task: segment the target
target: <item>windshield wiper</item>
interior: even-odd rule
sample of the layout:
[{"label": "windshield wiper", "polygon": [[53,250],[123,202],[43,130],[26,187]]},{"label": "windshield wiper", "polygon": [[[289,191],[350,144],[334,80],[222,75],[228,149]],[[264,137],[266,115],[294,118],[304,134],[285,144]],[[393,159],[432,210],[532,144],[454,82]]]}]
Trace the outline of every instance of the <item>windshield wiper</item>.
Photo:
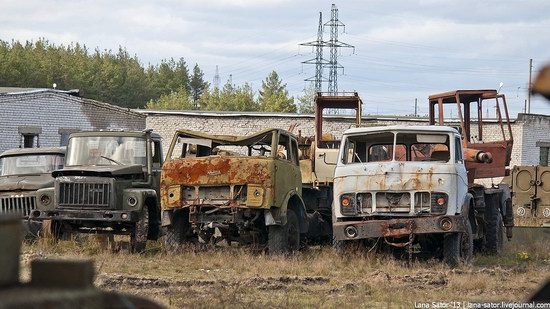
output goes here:
[{"label": "windshield wiper", "polygon": [[355,153],[356,158],[357,158],[363,167],[364,171],[368,170],[367,169],[364,163],[362,162],[357,153]]},{"label": "windshield wiper", "polygon": [[100,157],[109,161],[113,162],[118,165],[124,165],[120,162],[118,162],[118,161],[108,157],[101,155]]}]

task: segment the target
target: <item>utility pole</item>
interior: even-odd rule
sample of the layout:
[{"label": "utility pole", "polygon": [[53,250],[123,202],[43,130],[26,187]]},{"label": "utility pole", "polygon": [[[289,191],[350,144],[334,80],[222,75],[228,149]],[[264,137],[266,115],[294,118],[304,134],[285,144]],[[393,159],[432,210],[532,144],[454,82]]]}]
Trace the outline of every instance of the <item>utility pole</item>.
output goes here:
[{"label": "utility pole", "polygon": [[415,98],[415,106],[414,104],[415,108],[414,115],[416,117],[418,117],[417,102],[417,98]]},{"label": "utility pole", "polygon": [[533,70],[533,59],[529,59],[529,83],[527,94],[527,114],[531,114],[531,74]]},{"label": "utility pole", "polygon": [[338,91],[337,78],[337,71],[339,68],[343,69],[343,66],[340,65],[337,60],[338,54],[338,50],[340,47],[351,48],[355,49],[352,45],[338,41],[338,28],[342,27],[345,33],[345,25],[339,21],[338,16],[338,10],[335,4],[332,4],[331,13],[331,19],[323,25],[326,27],[330,27],[330,39],[327,45],[330,49],[330,59],[327,67],[329,67],[328,92],[332,95],[337,95]]},{"label": "utility pole", "polygon": [[322,92],[322,82],[328,81],[323,76],[323,66],[329,63],[323,57],[323,47],[327,46],[327,42],[323,42],[323,33],[322,14],[323,13],[319,12],[319,19],[317,36],[317,40],[300,44],[300,45],[305,46],[311,46],[315,48],[316,53],[316,57],[302,62],[302,64],[315,64],[316,69],[315,76],[305,79],[305,81],[313,81],[314,83],[315,92]]}]

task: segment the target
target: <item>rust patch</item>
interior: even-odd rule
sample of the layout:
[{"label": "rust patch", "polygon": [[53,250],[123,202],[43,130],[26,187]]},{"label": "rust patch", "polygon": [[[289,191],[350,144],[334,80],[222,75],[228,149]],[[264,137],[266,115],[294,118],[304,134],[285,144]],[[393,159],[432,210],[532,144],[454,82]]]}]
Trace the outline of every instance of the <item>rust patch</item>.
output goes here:
[{"label": "rust patch", "polygon": [[189,186],[198,185],[233,184],[243,184],[252,183],[267,186],[271,185],[271,175],[270,170],[274,168],[274,163],[272,159],[268,158],[232,157],[226,157],[222,158],[216,157],[206,157],[208,158],[176,159],[167,162],[163,168],[162,173],[161,182],[163,186],[178,184]]},{"label": "rust patch", "polygon": [[381,225],[381,231],[383,236],[386,237],[397,237],[406,236],[412,234],[414,231],[415,226],[414,225],[414,221],[410,220],[408,220],[404,222],[391,222],[385,223]]}]

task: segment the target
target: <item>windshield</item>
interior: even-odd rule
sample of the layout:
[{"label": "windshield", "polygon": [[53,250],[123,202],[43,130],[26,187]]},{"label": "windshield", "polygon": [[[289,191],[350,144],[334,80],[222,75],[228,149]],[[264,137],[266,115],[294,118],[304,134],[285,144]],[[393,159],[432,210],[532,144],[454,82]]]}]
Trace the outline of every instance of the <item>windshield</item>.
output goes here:
[{"label": "windshield", "polygon": [[351,163],[358,163],[388,161],[439,161],[448,162],[450,158],[449,145],[449,138],[447,134],[402,133],[384,132],[347,136],[346,141],[343,162],[348,164]]},{"label": "windshield", "polygon": [[[179,135],[175,141],[174,147],[170,155],[170,159],[179,158],[188,158],[214,155],[225,156],[254,156],[271,157],[275,155],[272,152],[272,146],[273,132],[269,131],[264,135],[256,137],[246,141],[233,141],[229,140],[223,141],[217,141],[206,138],[200,138],[183,135]],[[280,158],[291,158],[287,151],[290,151],[289,140],[286,136],[280,136],[276,154]]]},{"label": "windshield", "polygon": [[27,154],[23,155],[4,157],[0,159],[0,176],[14,175],[37,174],[46,174],[51,172],[54,170],[63,168],[64,158],[61,154],[47,154],[33,155]]},{"label": "windshield", "polygon": [[95,165],[130,165],[135,164],[146,165],[146,142],[145,138],[131,137],[105,136],[95,136],[93,137],[72,137],[69,142],[66,163],[67,166]]}]

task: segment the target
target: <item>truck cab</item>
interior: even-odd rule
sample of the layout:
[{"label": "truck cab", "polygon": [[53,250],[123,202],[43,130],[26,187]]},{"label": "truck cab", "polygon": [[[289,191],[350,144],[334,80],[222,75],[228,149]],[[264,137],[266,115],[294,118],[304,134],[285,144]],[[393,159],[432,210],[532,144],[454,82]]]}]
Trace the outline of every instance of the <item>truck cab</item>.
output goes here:
[{"label": "truck cab", "polygon": [[71,134],[67,148],[67,156],[65,168],[52,172],[54,179],[54,188],[38,190],[37,210],[32,212],[32,219],[53,220],[56,238],[66,232],[101,233],[130,235],[131,250],[140,251],[145,249],[147,239],[156,239],[159,233],[160,219],[159,183],[162,160],[162,153],[159,135],[146,130],[137,132],[115,131],[80,132]]},{"label": "truck cab", "polygon": [[21,215],[24,224],[26,237],[37,237],[41,230],[41,225],[39,221],[29,220],[29,216],[36,208],[36,194],[37,190],[45,188],[53,188],[54,184],[54,179],[51,175],[52,171],[63,168],[65,159],[65,147],[45,147],[41,148],[20,148],[8,150],[4,152],[0,155],[0,214],[5,213],[16,213]]},{"label": "truck cab", "polygon": [[344,132],[334,176],[334,189],[333,212],[335,220],[333,226],[335,247],[341,247],[347,242],[368,239],[383,238],[386,243],[395,247],[416,246],[417,250],[443,257],[453,265],[462,260],[467,260],[472,256],[473,239],[468,210],[471,198],[468,192],[467,177],[460,134],[455,128],[439,126],[388,126],[350,129]]},{"label": "truck cab", "polygon": [[213,135],[187,130],[179,130],[175,133],[162,170],[161,189],[163,226],[167,227],[166,246],[171,249],[176,249],[184,243],[197,241],[214,244],[220,241],[232,242],[260,247],[267,246],[270,252],[293,251],[298,250],[300,245],[300,235],[307,233],[307,221],[305,208],[302,198],[302,182],[298,158],[298,146],[296,138],[287,131],[279,129],[268,129],[246,136]]}]

